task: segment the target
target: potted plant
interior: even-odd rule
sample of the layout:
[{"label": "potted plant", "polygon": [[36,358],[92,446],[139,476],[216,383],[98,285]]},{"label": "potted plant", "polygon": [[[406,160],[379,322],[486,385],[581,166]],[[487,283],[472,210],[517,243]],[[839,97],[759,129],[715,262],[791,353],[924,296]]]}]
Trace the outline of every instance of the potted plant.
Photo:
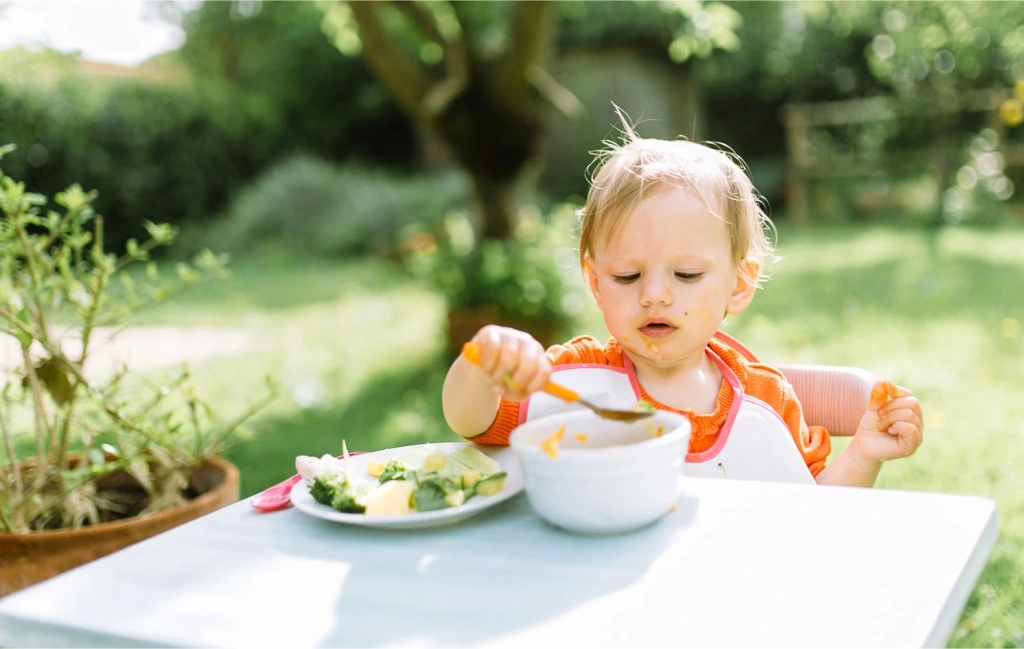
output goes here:
[{"label": "potted plant", "polygon": [[418,232],[406,238],[403,246],[405,266],[416,276],[423,278],[446,297],[448,351],[453,354],[483,326],[492,323],[515,327],[529,332],[546,346],[556,343],[581,309],[585,298],[571,241],[575,216],[571,205],[559,205],[546,217],[533,208],[521,212],[512,238],[506,240],[486,239],[477,241],[469,217],[463,212],[453,212],[443,219],[438,232]]},{"label": "potted plant", "polygon": [[[103,249],[103,220],[91,207],[96,196],[75,185],[55,197],[56,205],[0,172],[0,370],[0,566],[0,597],[223,506],[238,499],[238,470],[219,457],[227,444],[245,433],[242,423],[272,398],[273,390],[235,419],[221,422],[196,393],[187,369],[156,383],[124,368],[102,377],[88,365],[98,331],[123,328],[129,317],[145,306],[167,299],[173,291],[151,262],[145,274],[133,271],[149,260],[152,249],[172,243],[176,231],[167,225],[146,224],[150,238],[142,243],[131,239],[121,255]],[[192,264],[179,264],[177,287],[226,273],[221,259],[205,250]],[[14,148],[0,146],[0,157]]]}]

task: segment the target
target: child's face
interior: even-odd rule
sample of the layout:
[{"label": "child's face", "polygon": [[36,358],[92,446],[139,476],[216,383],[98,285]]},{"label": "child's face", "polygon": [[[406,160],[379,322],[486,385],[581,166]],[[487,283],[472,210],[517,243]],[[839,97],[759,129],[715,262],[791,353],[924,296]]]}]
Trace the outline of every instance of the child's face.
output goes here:
[{"label": "child's face", "polygon": [[626,220],[615,238],[597,245],[587,267],[590,286],[610,332],[625,348],[634,362],[647,360],[659,365],[699,359],[727,313],[740,313],[753,296],[754,286],[738,269],[732,258],[729,227],[723,220],[711,214],[695,196],[685,189],[667,188],[643,200]]}]

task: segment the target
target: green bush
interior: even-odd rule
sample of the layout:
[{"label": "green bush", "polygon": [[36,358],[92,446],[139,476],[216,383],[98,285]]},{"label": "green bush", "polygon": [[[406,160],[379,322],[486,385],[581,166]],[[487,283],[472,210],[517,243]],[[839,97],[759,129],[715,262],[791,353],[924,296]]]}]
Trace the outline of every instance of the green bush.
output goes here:
[{"label": "green bush", "polygon": [[224,218],[201,232],[188,232],[189,246],[211,245],[228,252],[240,252],[267,241],[324,256],[389,255],[395,252],[402,230],[414,224],[433,224],[453,209],[465,205],[468,200],[468,182],[454,172],[437,177],[410,177],[352,166],[340,167],[310,155],[297,155],[271,167],[240,191]]},{"label": "green bush", "polygon": [[99,99],[88,96],[82,83],[64,83],[52,89],[11,89],[0,86],[0,140],[15,143],[19,150],[4,159],[4,172],[21,177],[45,194],[53,194],[74,182],[99,193],[95,208],[106,216],[105,245],[119,251],[128,239],[144,237],[146,220],[179,225],[219,210],[242,179],[253,174],[258,163],[210,115],[206,102],[196,94],[179,88],[134,82],[115,85]]},{"label": "green bush", "polygon": [[257,3],[241,16],[237,3],[200,3],[184,17],[187,40],[180,49],[142,67],[166,67],[186,76],[185,83],[78,76],[79,64],[74,56],[13,50],[0,55],[0,141],[14,143],[18,150],[3,160],[3,170],[49,195],[77,182],[100,193],[95,208],[106,217],[105,244],[112,250],[120,250],[128,239],[143,237],[145,220],[195,228],[226,208],[237,190],[268,166],[298,151],[309,152],[337,162],[352,160],[407,169],[418,163],[418,142],[411,124],[400,112],[361,59],[342,55],[320,30],[321,13],[314,3]]}]

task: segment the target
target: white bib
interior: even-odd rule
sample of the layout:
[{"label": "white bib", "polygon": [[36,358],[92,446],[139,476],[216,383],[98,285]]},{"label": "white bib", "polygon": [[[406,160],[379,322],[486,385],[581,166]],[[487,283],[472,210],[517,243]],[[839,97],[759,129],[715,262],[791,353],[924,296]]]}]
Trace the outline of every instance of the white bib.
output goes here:
[{"label": "white bib", "polygon": [[[734,391],[734,399],[725,423],[713,447],[703,452],[687,454],[684,474],[691,476],[814,484],[814,480],[787,427],[779,414],[761,400],[745,395],[736,374],[709,348],[706,352],[718,366]],[[557,382],[577,392],[589,401],[603,407],[629,409],[640,399],[640,389],[631,360],[623,356],[625,367],[619,368],[596,364],[572,364],[553,367]],[[518,424],[548,415],[583,408],[577,404],[570,404],[538,391],[520,405]]]}]

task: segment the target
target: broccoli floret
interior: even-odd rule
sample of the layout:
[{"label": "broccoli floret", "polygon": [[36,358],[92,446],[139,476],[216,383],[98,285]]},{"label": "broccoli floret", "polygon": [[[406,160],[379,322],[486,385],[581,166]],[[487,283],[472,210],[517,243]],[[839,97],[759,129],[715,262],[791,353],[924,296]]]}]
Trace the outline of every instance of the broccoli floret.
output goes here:
[{"label": "broccoli floret", "polygon": [[365,507],[359,504],[347,488],[337,491],[330,505],[339,512],[350,513],[365,513]]},{"label": "broccoli floret", "polygon": [[338,511],[348,513],[361,513],[365,512],[365,507],[358,502],[357,497],[361,494],[354,494],[342,477],[335,475],[323,475],[315,478],[313,483],[310,487],[310,494],[317,502],[329,506]]},{"label": "broccoli floret", "polygon": [[327,476],[317,476],[309,489],[310,496],[319,503],[330,506],[334,495],[338,489],[331,478]]},{"label": "broccoli floret", "polygon": [[403,463],[397,460],[390,460],[385,466],[384,470],[379,479],[379,483],[382,484],[391,480],[403,480],[408,479],[407,473],[408,469]]}]

